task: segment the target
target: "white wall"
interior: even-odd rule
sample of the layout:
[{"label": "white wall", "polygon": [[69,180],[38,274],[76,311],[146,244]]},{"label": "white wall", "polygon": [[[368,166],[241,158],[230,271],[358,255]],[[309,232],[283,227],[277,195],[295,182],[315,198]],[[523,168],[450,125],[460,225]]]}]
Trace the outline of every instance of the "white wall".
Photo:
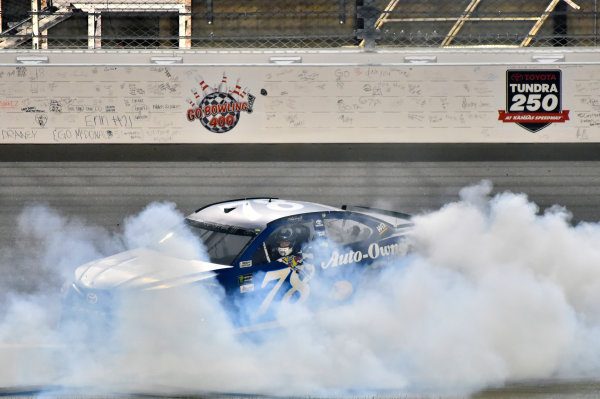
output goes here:
[{"label": "white wall", "polygon": [[[6,51],[0,53],[0,143],[272,143],[417,142],[428,143],[473,142],[600,142],[600,52],[594,49],[414,50],[365,52],[353,50],[326,51],[128,52],[51,51],[38,53]],[[507,71],[516,69],[536,71],[560,70],[562,111],[569,111],[569,120],[550,124],[535,134],[516,124],[499,120],[499,111],[507,109]],[[224,74],[228,81],[221,88],[234,89],[236,83],[255,97],[252,111],[232,114],[238,122],[231,130],[220,134],[211,132],[197,120],[188,121],[189,98],[194,100],[193,89],[200,89],[195,77],[200,75],[210,87],[206,92],[218,87]]]}]

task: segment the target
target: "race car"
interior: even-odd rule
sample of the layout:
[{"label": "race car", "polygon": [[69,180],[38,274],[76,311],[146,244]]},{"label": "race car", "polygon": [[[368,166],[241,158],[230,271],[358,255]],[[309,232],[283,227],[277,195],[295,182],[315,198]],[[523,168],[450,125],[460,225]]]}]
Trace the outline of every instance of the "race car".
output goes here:
[{"label": "race car", "polygon": [[182,224],[173,228],[151,248],[137,248],[80,266],[66,296],[66,311],[69,315],[80,314],[100,314],[105,318],[118,292],[161,290],[199,284],[221,287],[229,304],[252,303],[241,310],[249,314],[238,316],[239,325],[262,322],[272,318],[278,303],[305,303],[311,296],[311,286],[318,284],[328,295],[318,295],[319,300],[344,301],[353,295],[361,271],[371,270],[407,253],[407,237],[411,228],[411,218],[408,214],[364,207],[346,206],[339,208],[308,202],[283,200],[274,198],[246,198],[210,204],[199,209],[185,218]]}]

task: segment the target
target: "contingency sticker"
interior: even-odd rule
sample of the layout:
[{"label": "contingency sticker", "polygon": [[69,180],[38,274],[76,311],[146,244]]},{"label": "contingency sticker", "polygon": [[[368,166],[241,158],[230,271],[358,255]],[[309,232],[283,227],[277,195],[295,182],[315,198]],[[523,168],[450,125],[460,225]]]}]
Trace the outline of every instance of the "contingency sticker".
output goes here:
[{"label": "contingency sticker", "polygon": [[254,284],[252,283],[252,279],[253,275],[251,274],[247,274],[243,275],[239,275],[238,278],[238,283],[240,286],[240,293],[244,293],[251,292],[254,290]]},{"label": "contingency sticker", "polygon": [[552,123],[563,123],[569,119],[569,110],[562,110],[562,93],[561,70],[507,70],[506,77],[506,110],[499,110],[499,120],[506,123],[515,123],[534,134]]}]

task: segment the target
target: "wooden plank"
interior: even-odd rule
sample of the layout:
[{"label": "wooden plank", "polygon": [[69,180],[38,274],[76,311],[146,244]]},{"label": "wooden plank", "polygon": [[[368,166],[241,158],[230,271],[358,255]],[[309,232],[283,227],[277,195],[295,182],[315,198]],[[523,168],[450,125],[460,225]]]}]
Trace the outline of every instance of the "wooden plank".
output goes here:
[{"label": "wooden plank", "polygon": [[520,45],[520,47],[524,47],[528,46],[533,38],[537,33],[550,14],[554,9],[560,0],[552,0],[545,10],[543,14],[539,17],[534,25],[529,32],[527,36]]},{"label": "wooden plank", "polygon": [[482,0],[472,0],[465,10],[465,11],[459,18],[446,36],[443,42],[442,41],[442,46],[448,46],[456,36],[464,24],[467,19],[469,19],[471,15],[480,2]]}]

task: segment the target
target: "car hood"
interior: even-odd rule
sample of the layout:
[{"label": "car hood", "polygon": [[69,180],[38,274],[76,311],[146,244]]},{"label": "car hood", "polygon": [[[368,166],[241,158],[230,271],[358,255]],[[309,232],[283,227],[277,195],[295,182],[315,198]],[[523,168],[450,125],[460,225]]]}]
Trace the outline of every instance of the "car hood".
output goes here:
[{"label": "car hood", "polygon": [[216,270],[230,268],[229,266],[194,260],[190,260],[173,257],[156,251],[144,248],[140,248],[124,252],[83,265],[76,269],[75,275],[76,279],[75,283],[79,286],[91,289],[103,289],[124,288],[148,290],[170,288],[193,283],[214,277]]}]

